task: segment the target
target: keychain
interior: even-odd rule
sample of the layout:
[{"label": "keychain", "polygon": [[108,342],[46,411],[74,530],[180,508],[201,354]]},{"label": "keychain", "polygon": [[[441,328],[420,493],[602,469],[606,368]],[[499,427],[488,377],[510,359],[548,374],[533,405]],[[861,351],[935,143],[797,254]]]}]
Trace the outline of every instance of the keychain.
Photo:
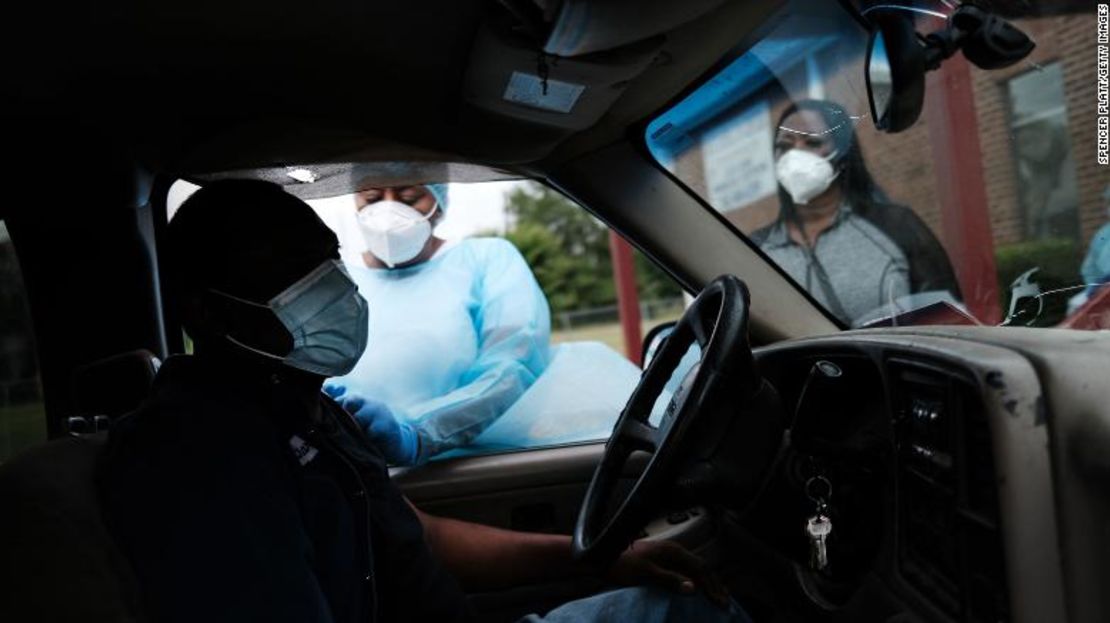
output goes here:
[{"label": "keychain", "polygon": [[805,491],[810,500],[814,502],[816,506],[815,514],[807,520],[805,530],[810,542],[810,565],[813,570],[822,571],[828,567],[827,539],[832,530],[832,523],[829,517],[828,503],[832,496],[832,486],[828,479],[821,475],[812,477],[806,482]]}]

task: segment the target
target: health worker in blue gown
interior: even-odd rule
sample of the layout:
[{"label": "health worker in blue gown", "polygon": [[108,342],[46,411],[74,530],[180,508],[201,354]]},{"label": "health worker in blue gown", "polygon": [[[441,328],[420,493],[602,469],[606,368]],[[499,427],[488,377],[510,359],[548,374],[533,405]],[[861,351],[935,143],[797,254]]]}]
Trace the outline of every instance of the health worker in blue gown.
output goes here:
[{"label": "health worker in blue gown", "polygon": [[439,453],[466,445],[504,413],[544,371],[549,359],[550,313],[547,300],[522,256],[510,242],[497,238],[468,238],[453,243],[433,236],[433,227],[442,219],[447,205],[447,185],[372,188],[356,193],[357,222],[367,245],[361,263],[347,266],[369,308],[368,346],[352,372],[330,380],[324,389],[349,410],[394,465],[420,464]]}]

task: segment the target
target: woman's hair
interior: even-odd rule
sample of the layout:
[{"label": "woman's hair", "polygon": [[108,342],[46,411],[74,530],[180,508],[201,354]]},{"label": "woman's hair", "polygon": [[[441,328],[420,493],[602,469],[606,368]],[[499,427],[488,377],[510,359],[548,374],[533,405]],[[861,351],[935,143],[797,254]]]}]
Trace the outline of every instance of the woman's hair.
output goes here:
[{"label": "woman's hair", "polygon": [[[820,115],[828,129],[828,135],[836,151],[832,163],[840,169],[838,180],[845,198],[855,211],[866,212],[876,203],[889,203],[889,199],[873,179],[864,162],[854,128],[855,121],[841,105],[825,100],[801,100],[791,104],[780,116],[774,128],[777,135],[787,118],[800,111],[811,111]],[[780,219],[793,215],[794,202],[780,183],[778,190],[781,208]]]}]

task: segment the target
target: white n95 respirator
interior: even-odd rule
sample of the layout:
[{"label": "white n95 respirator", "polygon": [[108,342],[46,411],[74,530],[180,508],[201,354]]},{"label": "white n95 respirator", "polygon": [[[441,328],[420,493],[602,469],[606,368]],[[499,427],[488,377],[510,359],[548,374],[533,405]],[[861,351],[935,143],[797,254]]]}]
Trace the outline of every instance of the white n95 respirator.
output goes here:
[{"label": "white n95 respirator", "polygon": [[369,204],[358,212],[357,219],[368,249],[376,257],[391,268],[414,259],[422,250],[432,235],[431,218],[438,206],[425,215],[410,206],[396,201],[385,200]]},{"label": "white n95 respirator", "polygon": [[776,177],[791,197],[795,204],[806,204],[829,188],[838,175],[830,162],[833,156],[821,157],[809,151],[795,148],[789,150],[779,157],[775,164]]}]

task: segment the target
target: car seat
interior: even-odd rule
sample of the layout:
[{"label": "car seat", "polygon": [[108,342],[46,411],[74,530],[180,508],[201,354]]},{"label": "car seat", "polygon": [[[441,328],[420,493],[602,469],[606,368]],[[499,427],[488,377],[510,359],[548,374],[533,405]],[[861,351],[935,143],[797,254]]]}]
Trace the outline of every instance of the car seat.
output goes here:
[{"label": "car seat", "polygon": [[76,429],[86,425],[94,432],[115,417],[133,410],[146,398],[159,363],[156,357],[147,351],[133,351],[95,362],[75,370],[72,388],[77,415],[70,419],[71,434],[29,449],[0,466],[0,596],[0,621],[105,622],[129,623],[143,621],[138,583],[127,561],[113,541],[102,518],[95,480],[96,465],[107,438],[103,431],[80,435]]},{"label": "car seat", "polygon": [[72,378],[71,391],[75,415],[68,418],[67,427],[68,432],[91,433],[106,430],[112,420],[135,409],[148,395],[155,376],[160,366],[160,360],[149,351],[139,350],[122,353],[75,368]]}]

